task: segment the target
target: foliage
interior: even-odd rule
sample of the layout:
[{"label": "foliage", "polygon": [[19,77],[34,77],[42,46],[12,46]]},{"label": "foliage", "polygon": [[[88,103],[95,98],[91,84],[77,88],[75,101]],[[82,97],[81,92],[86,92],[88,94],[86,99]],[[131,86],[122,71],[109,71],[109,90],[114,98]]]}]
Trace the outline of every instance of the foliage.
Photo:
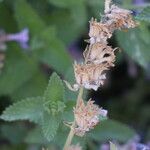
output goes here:
[{"label": "foliage", "polygon": [[[89,137],[97,141],[97,140],[100,141],[109,141],[114,140],[122,142],[127,142],[129,138],[130,139],[133,138],[135,135],[136,134],[134,130],[131,129],[125,125],[116,121],[114,121],[109,119],[104,121],[102,121],[90,134],[89,132]],[[125,134],[122,134],[123,133]]]},{"label": "foliage", "polygon": [[[0,0],[0,35],[3,31],[6,33],[15,33],[25,28],[29,28],[29,49],[22,49],[16,42],[7,42],[7,48],[5,54],[4,66],[0,72],[0,109],[1,113],[0,128],[0,149],[4,150],[31,149],[31,145],[36,149],[41,149],[41,147],[48,147],[52,145],[57,145],[61,150],[70,130],[64,125],[64,121],[73,122],[73,108],[75,104],[76,93],[70,91],[64,86],[63,79],[74,83],[74,74],[72,68],[73,61],[69,51],[73,49],[74,54],[78,59],[81,49],[86,48],[81,41],[88,38],[87,32],[88,22],[91,17],[100,18],[99,14],[103,9],[103,1],[97,0],[45,0]],[[149,93],[150,89],[149,82],[149,74],[150,54],[149,50],[150,32],[149,26],[150,18],[150,6],[146,6],[139,14],[134,18],[139,21],[140,26],[136,29],[129,29],[126,33],[116,32],[115,38],[110,40],[114,47],[120,47],[123,52],[118,60],[115,68],[110,72],[106,86],[96,93],[92,91],[90,93],[84,92],[86,98],[93,97],[98,104],[107,108],[111,119],[101,121],[99,125],[88,133],[84,138],[74,137],[73,144],[81,143],[83,149],[95,149],[99,142],[117,141],[121,143],[125,143],[136,136],[138,130],[144,137],[146,143],[150,138],[150,130],[148,126],[149,120]],[[116,149],[114,143],[110,144],[112,150]],[[58,73],[50,75],[53,71]],[[128,7],[124,3],[122,7]],[[129,6],[131,1],[126,1],[127,2]],[[132,7],[138,11],[139,9]],[[133,74],[130,76],[131,71]],[[47,78],[51,75],[50,79]]]},{"label": "foliage", "polygon": [[[44,95],[40,97],[28,98],[24,100],[17,102],[7,108],[6,109],[1,116],[1,120],[2,119],[6,121],[24,120],[28,120],[32,122],[38,123],[41,127],[46,138],[50,141],[54,136],[55,135],[61,121],[61,115],[60,111],[63,112],[62,105],[66,106],[63,104],[63,100],[62,98],[64,97],[63,92],[63,85],[61,79],[54,73],[51,77],[48,85],[46,91],[45,89]],[[48,108],[47,106],[48,104]]]},{"label": "foliage", "polygon": [[140,14],[136,16],[136,19],[142,21],[150,22],[150,6],[149,6],[145,8],[144,8]]}]

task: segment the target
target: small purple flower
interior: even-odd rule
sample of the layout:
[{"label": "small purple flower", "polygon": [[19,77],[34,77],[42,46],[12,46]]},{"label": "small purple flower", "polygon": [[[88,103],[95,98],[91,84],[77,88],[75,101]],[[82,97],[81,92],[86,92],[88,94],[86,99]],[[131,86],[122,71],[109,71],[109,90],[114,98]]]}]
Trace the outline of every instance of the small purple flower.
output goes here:
[{"label": "small purple flower", "polygon": [[144,4],[145,0],[134,0],[133,2],[135,3],[133,4],[140,5]]},{"label": "small purple flower", "polygon": [[8,34],[7,37],[7,41],[14,41],[18,42],[23,49],[27,49],[29,46],[28,47],[29,34],[29,30],[26,28],[21,31],[21,32],[13,34]]}]

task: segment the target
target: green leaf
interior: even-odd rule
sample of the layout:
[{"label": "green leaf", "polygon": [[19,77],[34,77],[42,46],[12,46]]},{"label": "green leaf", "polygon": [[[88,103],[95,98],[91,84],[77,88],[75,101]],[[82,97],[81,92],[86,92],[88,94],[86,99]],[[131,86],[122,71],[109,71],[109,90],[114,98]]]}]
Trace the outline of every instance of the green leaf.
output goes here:
[{"label": "green leaf", "polygon": [[117,31],[117,36],[116,36],[119,43],[119,44],[128,55],[142,66],[143,67],[147,69],[150,58],[149,48],[149,44],[148,40],[149,42],[150,40],[149,32],[144,25],[143,29],[141,25],[138,29],[130,30],[128,32],[124,33],[119,31],[118,33]]},{"label": "green leaf", "polygon": [[[7,124],[2,124],[0,129],[1,135],[3,138],[9,140],[9,142],[13,144],[17,144],[22,143],[25,137],[28,130],[26,126],[24,125],[26,124],[23,124],[19,122],[20,123],[13,123],[9,124],[11,123]],[[9,136],[12,135],[14,136]]]},{"label": "green leaf", "polygon": [[14,44],[15,45],[11,45],[6,54],[6,58],[7,58],[5,62],[4,67],[1,74],[0,75],[0,94],[7,95],[7,94],[11,94],[16,90],[19,88],[26,82],[30,79],[31,79],[33,75],[37,72],[38,68],[36,63],[28,56],[24,53],[20,51],[16,45]]},{"label": "green leaf", "polygon": [[[31,7],[30,3],[29,3],[24,0],[20,0],[22,1],[15,1],[15,7],[14,12],[15,10],[15,16],[20,28],[28,27],[31,34],[31,38],[32,37],[34,38],[30,40],[35,42],[31,42],[31,47],[33,48],[35,48],[40,42],[42,46],[38,49],[34,49],[33,53],[36,57],[39,60],[53,68],[58,72],[62,74],[64,74],[65,70],[71,65],[71,59],[69,55],[66,50],[65,46],[64,45],[57,37],[53,26],[49,26],[47,27],[45,22],[41,19],[35,10]],[[59,64],[58,62],[59,60]]]},{"label": "green leaf", "polygon": [[70,8],[71,6],[75,6],[79,4],[85,0],[80,0],[76,1],[72,0],[60,0],[62,1],[58,0],[49,0],[50,3],[58,7],[66,8]]},{"label": "green leaf", "polygon": [[[41,43],[40,48],[32,50],[34,51],[33,55],[35,55],[37,59],[48,65],[54,69],[58,72],[62,74],[66,73],[65,72],[71,65],[72,64],[71,61],[69,54],[68,54],[64,45],[56,36],[55,29],[53,26],[49,26],[38,35],[38,38],[37,36],[33,38],[34,44],[33,41],[31,47],[36,47],[33,45],[38,45],[36,44]],[[58,62],[59,60],[59,64]]]},{"label": "green leaf", "polygon": [[68,122],[72,122],[74,120],[73,107],[75,107],[75,103],[76,105],[75,101],[68,101],[66,104],[66,106],[62,115],[63,116],[63,120]]},{"label": "green leaf", "polygon": [[91,129],[91,133],[88,134],[88,136],[97,141],[101,141],[116,140],[121,142],[125,142],[129,140],[128,139],[132,138],[136,135],[135,134],[134,130],[130,128],[124,124],[120,123],[119,122],[108,119],[108,120],[103,121],[98,124],[100,125],[97,125],[92,131]]},{"label": "green leaf", "polygon": [[43,111],[42,103],[43,105],[42,97],[35,97],[33,98],[28,98],[24,100],[20,101],[16,103],[15,103],[7,108],[6,109],[0,117],[2,119],[6,121],[24,120],[28,120],[32,122],[38,123],[41,118]]},{"label": "green leaf", "polygon": [[146,7],[142,10],[140,14],[135,17],[137,20],[143,21],[150,22],[150,6],[149,6],[147,7]]},{"label": "green leaf", "polygon": [[47,85],[47,80],[45,76],[42,72],[38,71],[37,71],[35,75],[21,86],[21,87],[15,90],[12,95],[11,94],[13,100],[16,101],[22,99],[24,99],[28,97],[35,97],[41,95],[43,95],[45,88]]},{"label": "green leaf", "polygon": [[38,126],[36,127],[30,131],[28,133],[25,139],[25,142],[29,144],[48,144],[48,142],[45,137],[44,137],[42,132],[41,127]]},{"label": "green leaf", "polygon": [[14,19],[12,11],[11,11],[5,2],[1,3],[0,4],[0,28],[6,30],[4,31],[11,32],[15,30],[13,29],[15,29],[17,25],[15,19]]},{"label": "green leaf", "polygon": [[115,144],[111,142],[110,143],[110,150],[117,150],[117,148]]},{"label": "green leaf", "polygon": [[[69,44],[75,41],[79,38],[84,34],[86,29],[85,27],[87,23],[88,20],[86,19],[88,18],[87,13],[86,5],[85,0],[74,1],[70,0],[67,2],[66,0],[65,5],[66,3],[65,7],[64,5],[65,9],[55,9],[48,17],[48,23],[53,25],[54,23],[56,27],[58,32],[57,31],[58,36],[63,41],[66,43],[64,44],[71,45]],[[50,3],[55,3],[55,5],[59,7],[59,4],[57,5],[55,0],[50,0]],[[62,2],[62,1],[58,1],[58,3],[63,3]],[[62,25],[63,23],[63,27]]]},{"label": "green leaf", "polygon": [[104,6],[104,1],[97,0],[93,0],[91,1],[87,1],[88,6],[92,14],[90,15],[95,17],[98,18],[100,17],[100,12],[103,12]]},{"label": "green leaf", "polygon": [[41,127],[42,125],[42,130],[45,138],[49,141],[51,141],[53,139],[57,132],[59,125],[61,121],[61,115],[55,115],[55,116],[48,114],[50,113],[45,112],[43,116],[42,122]]},{"label": "green leaf", "polygon": [[16,0],[14,4],[15,7],[14,8],[15,17],[18,23],[20,28],[28,27],[29,28],[32,35],[34,34],[38,34],[41,31],[46,27],[46,25],[42,20],[37,14],[37,13],[26,0],[19,0],[21,1]]},{"label": "green leaf", "polygon": [[54,115],[55,114],[59,112],[62,112],[63,111],[65,106],[63,100],[64,102],[64,87],[62,81],[59,76],[55,73],[53,73],[50,78],[50,80],[46,90],[44,94],[44,106],[46,110]]}]

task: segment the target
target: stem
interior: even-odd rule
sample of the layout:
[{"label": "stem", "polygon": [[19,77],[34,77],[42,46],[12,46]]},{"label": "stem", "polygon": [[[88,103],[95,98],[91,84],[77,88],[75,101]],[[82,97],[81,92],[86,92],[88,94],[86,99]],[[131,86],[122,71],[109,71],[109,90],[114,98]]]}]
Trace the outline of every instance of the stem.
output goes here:
[{"label": "stem", "polygon": [[104,12],[107,13],[109,12],[110,8],[111,0],[105,0],[105,8]]},{"label": "stem", "polygon": [[[71,128],[70,132],[69,133],[64,147],[63,150],[67,150],[67,149],[70,145],[72,141],[74,134],[74,128],[76,124],[75,120],[74,120],[72,125]],[[82,86],[79,90],[79,93],[77,99],[76,105],[77,107],[79,103],[81,98],[82,98],[83,93],[83,89]]]}]

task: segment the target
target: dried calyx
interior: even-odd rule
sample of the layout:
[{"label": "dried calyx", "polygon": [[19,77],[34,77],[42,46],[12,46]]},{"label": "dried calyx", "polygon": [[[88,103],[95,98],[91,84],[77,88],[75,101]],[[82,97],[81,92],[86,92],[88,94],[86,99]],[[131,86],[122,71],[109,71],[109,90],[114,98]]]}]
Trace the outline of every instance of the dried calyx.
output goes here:
[{"label": "dried calyx", "polygon": [[107,111],[101,108],[99,108],[99,106],[93,103],[95,102],[90,99],[85,105],[84,102],[81,98],[80,101],[76,107],[75,109],[74,107],[74,114],[76,123],[76,127],[74,129],[75,134],[79,136],[84,136],[85,133],[89,131],[89,130],[94,128],[100,121],[100,117],[106,117],[107,115]]}]

